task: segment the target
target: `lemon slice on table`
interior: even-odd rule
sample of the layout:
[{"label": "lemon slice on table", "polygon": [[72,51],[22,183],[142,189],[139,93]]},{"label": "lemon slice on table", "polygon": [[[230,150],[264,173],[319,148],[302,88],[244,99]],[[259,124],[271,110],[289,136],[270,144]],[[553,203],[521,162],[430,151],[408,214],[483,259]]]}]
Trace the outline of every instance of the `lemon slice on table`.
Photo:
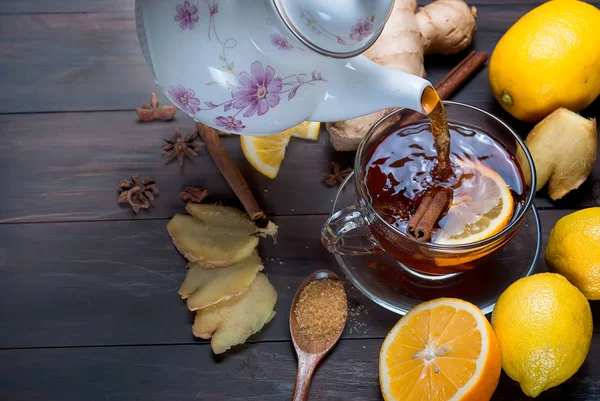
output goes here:
[{"label": "lemon slice on table", "polygon": [[318,140],[320,130],[321,122],[316,122],[306,121],[299,124],[291,129],[293,138],[294,137],[305,139],[314,140],[314,141]]},{"label": "lemon slice on table", "polygon": [[490,168],[482,164],[469,161],[461,161],[459,165],[465,178],[461,180],[461,185],[455,189],[453,199],[446,215],[440,221],[441,232],[434,238],[433,243],[453,245],[465,244],[483,240],[501,231],[511,220],[514,210],[514,203],[510,188],[499,174]]},{"label": "lemon slice on table", "polygon": [[499,346],[496,336],[484,314],[475,306],[462,300],[450,298],[440,298],[416,306],[395,325],[384,340],[379,357],[379,374],[381,391],[385,401],[428,400],[432,401],[489,400],[497,385],[501,370],[501,359]]},{"label": "lemon slice on table", "polygon": [[277,176],[282,162],[285,155],[285,150],[289,142],[291,135],[291,128],[280,133],[266,136],[240,136],[242,150],[246,158],[255,169],[266,176],[273,179]]},{"label": "lemon slice on table", "polygon": [[285,154],[285,150],[289,142],[291,136],[317,141],[321,122],[312,122],[306,121],[278,134],[263,136],[240,136],[242,150],[246,158],[255,169],[270,178],[274,179],[277,175]]}]

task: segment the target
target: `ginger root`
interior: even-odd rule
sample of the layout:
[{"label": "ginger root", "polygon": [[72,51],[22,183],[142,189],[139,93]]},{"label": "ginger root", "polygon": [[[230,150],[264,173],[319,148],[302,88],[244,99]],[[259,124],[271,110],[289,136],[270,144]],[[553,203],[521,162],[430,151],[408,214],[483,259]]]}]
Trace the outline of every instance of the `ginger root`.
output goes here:
[{"label": "ginger root", "polygon": [[180,297],[186,300],[189,311],[197,311],[193,327],[193,335],[205,339],[211,339],[211,346],[214,353],[221,354],[233,346],[244,343],[248,337],[257,332],[275,316],[274,308],[277,298],[277,291],[264,274],[260,273],[264,267],[256,249],[259,240],[258,236],[275,235],[278,227],[270,221],[265,229],[259,229],[246,214],[234,208],[224,206],[195,203],[186,203],[186,209],[189,215],[175,215],[167,225],[167,229],[176,247],[189,262],[185,278],[179,290]]},{"label": "ginger root", "polygon": [[[425,54],[454,54],[460,52],[468,47],[476,30],[476,9],[467,5],[463,0],[438,0],[424,7],[415,15],[416,0],[396,0],[392,13],[381,35],[374,45],[363,54],[371,60],[381,65],[423,77],[425,73],[423,63]],[[339,122],[327,123],[326,127],[330,134],[330,139],[335,149],[341,151],[355,150],[363,137],[374,123],[387,114],[391,110],[383,110],[366,116]]]},{"label": "ginger root", "polygon": [[[572,190],[577,189],[586,179],[591,171],[597,156],[597,129],[595,119],[587,119],[575,113],[560,107],[535,126],[527,137],[525,142],[533,158],[536,171],[537,184],[536,191],[540,191],[548,182],[548,192],[551,199],[558,200]],[[522,166],[527,165],[526,157],[520,149],[517,153],[517,159]],[[529,172],[524,170],[524,175],[527,183],[530,179]]]},{"label": "ginger root", "polygon": [[264,274],[258,272],[256,277],[248,289],[242,294],[230,299],[200,310],[196,314],[193,329],[194,336],[205,339],[211,339],[211,348],[215,354],[220,354],[226,351],[234,345],[243,344],[249,337],[262,329],[264,325],[271,321],[275,314],[274,309],[277,298],[277,292]]},{"label": "ginger root", "polygon": [[246,291],[254,280],[258,272],[262,270],[263,266],[260,258],[256,252],[249,257],[227,267],[208,269],[196,263],[188,263],[185,279],[178,293],[182,298],[187,300],[188,309],[191,311],[202,309],[234,297]]},{"label": "ginger root", "polygon": [[188,261],[197,263],[206,268],[224,267],[240,261],[250,256],[258,245],[259,239],[254,235],[257,231],[257,227],[244,213],[234,208],[224,206],[188,203],[186,209],[190,215],[175,215],[167,225],[167,230],[177,248]]}]

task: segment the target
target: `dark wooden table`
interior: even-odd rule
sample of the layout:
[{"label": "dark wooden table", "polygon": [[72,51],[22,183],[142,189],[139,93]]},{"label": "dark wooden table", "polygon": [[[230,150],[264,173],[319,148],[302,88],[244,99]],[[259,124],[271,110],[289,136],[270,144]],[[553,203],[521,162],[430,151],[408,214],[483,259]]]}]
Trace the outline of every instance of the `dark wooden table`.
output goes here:
[{"label": "dark wooden table", "polygon": [[[177,193],[186,186],[195,185],[210,189],[211,200],[239,204],[205,152],[180,169],[177,163],[166,164],[161,152],[162,138],[172,135],[172,123],[138,123],[133,109],[157,90],[142,56],[135,32],[133,0],[76,1],[72,0],[1,0],[0,9],[0,400],[62,400],[286,400],[292,396],[296,364],[287,326],[288,312],[295,289],[308,274],[323,267],[339,271],[333,257],[320,245],[319,231],[329,212],[335,191],[320,182],[321,173],[328,171],[332,159],[349,166],[353,155],[334,152],[324,132],[318,142],[292,140],[278,179],[272,181],[255,172],[242,155],[237,137],[223,139],[264,209],[281,226],[278,245],[263,240],[260,249],[269,277],[279,292],[275,320],[247,343],[222,356],[214,357],[207,342],[194,339],[191,332],[191,316],[177,295],[186,265],[166,234],[167,219],[184,209]],[[352,318],[342,340],[316,373],[309,397],[313,400],[381,400],[377,369],[379,347],[398,316],[382,309],[348,286],[350,300],[363,308],[358,316]],[[499,38],[518,18],[540,2],[528,0],[472,0],[480,15],[474,48],[491,52]],[[542,394],[539,400],[600,400],[600,337],[597,324],[589,357],[576,375],[566,383]],[[116,204],[116,183],[132,173],[154,176],[162,192],[151,211],[137,215]],[[557,219],[577,209],[594,206],[593,183],[600,181],[600,162],[596,163],[590,178],[580,189],[559,202],[550,202],[544,192],[535,199],[542,219],[544,242]],[[453,98],[495,113],[526,135],[530,128],[506,115],[491,96],[484,69]],[[425,63],[433,83],[461,59],[457,57],[430,57]],[[515,382],[503,375],[493,400],[526,400]],[[192,121],[180,112],[174,122],[183,131],[192,130]],[[582,114],[600,118],[599,101]],[[543,257],[537,263],[537,271],[547,270]],[[600,320],[597,303],[592,303],[595,318]]]}]

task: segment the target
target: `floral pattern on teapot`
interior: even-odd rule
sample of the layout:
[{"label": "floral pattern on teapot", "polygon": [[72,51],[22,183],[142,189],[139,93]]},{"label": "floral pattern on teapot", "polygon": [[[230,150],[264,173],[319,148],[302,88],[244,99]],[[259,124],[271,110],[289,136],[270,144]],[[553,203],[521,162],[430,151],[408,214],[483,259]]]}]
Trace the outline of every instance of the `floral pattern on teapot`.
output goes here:
[{"label": "floral pattern on teapot", "polygon": [[177,13],[174,17],[175,22],[180,22],[180,28],[184,30],[188,27],[191,31],[195,28],[195,24],[199,22],[198,9],[196,5],[191,5],[189,1],[185,1],[183,5],[177,5],[176,8]]},{"label": "floral pattern on teapot", "polygon": [[[208,40],[216,39],[222,48],[219,58],[223,64],[221,70],[231,75],[232,79],[225,82],[229,90],[230,98],[223,101],[201,101],[196,95],[196,91],[181,84],[170,85],[167,95],[171,101],[188,114],[194,114],[223,107],[223,115],[217,116],[214,120],[215,125],[230,131],[241,132],[246,128],[243,120],[238,119],[238,115],[243,112],[242,117],[262,116],[280,104],[283,95],[287,94],[285,101],[290,101],[295,97],[298,90],[305,85],[313,85],[319,81],[327,82],[322,76],[320,72],[314,71],[310,74],[304,73],[295,74],[284,77],[277,76],[274,68],[269,65],[265,66],[257,60],[251,63],[249,72],[243,71],[238,73],[233,62],[228,59],[227,53],[238,45],[235,38],[229,38],[223,41],[219,37],[213,18],[218,12],[219,8],[217,0],[211,4],[209,0],[205,0],[209,17],[208,32]],[[199,13],[200,0],[194,5],[187,0],[175,7],[176,14],[172,18],[178,23],[182,30],[194,30],[200,18]],[[280,51],[290,51],[295,48],[286,37],[273,32],[270,36],[270,43]],[[358,22],[362,25],[356,24],[350,37],[373,27]],[[209,81],[206,85],[217,85],[217,82]]]},{"label": "floral pattern on teapot", "polygon": [[304,19],[307,26],[319,36],[323,35],[325,37],[336,40],[338,44],[346,45],[348,40],[352,40],[358,42],[362,41],[370,35],[373,31],[373,23],[375,19],[373,15],[367,18],[358,19],[355,25],[350,28],[350,32],[348,36],[343,36],[337,35],[325,29],[311,13],[307,9],[302,9],[300,16]]},{"label": "floral pattern on teapot", "polygon": [[289,51],[293,49],[295,47],[290,43],[289,43],[288,39],[276,33],[274,33],[270,35],[271,40],[271,44],[280,50],[285,51]]},{"label": "floral pattern on teapot", "polygon": [[190,88],[186,88],[180,84],[176,86],[170,86],[168,93],[170,100],[184,111],[193,114],[197,113],[201,110],[200,105],[201,103],[199,99],[195,97],[195,91]]}]

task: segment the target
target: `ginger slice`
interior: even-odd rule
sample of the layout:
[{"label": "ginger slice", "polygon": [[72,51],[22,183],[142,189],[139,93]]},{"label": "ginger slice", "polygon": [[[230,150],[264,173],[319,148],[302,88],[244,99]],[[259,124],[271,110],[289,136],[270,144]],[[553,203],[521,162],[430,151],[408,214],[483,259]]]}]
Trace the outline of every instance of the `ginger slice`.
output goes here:
[{"label": "ginger slice", "polygon": [[252,335],[261,330],[263,326],[271,320],[275,314],[273,310],[277,297],[277,293],[275,289],[263,273],[258,273],[248,290],[240,295],[228,300],[198,311],[196,315],[193,327],[193,332],[196,337],[207,339],[211,338],[211,348],[216,355],[222,353],[235,345],[242,344]]},{"label": "ginger slice", "polygon": [[181,215],[174,216],[168,224],[167,229],[176,247],[188,261],[197,263],[207,268],[227,266],[240,261],[248,257],[253,253],[259,242],[258,238],[254,235],[257,229],[250,219],[242,212],[234,208],[216,205],[188,203],[186,207],[191,216]]},{"label": "ginger slice", "polygon": [[224,268],[207,269],[196,263],[190,263],[183,283],[179,291],[180,296],[184,299],[187,299],[187,305],[190,311],[202,309],[236,296],[247,290],[254,280],[258,272],[262,270],[263,266],[260,257],[255,253],[249,257],[241,261]]},{"label": "ginger slice", "polygon": [[[597,156],[597,129],[595,119],[587,119],[575,113],[564,108],[559,108],[537,124],[526,138],[525,142],[533,158],[536,171],[537,182],[536,191],[540,191],[548,182],[548,192],[551,199],[558,200],[572,190],[576,189],[586,180],[592,169]],[[517,159],[522,166],[528,165],[524,155],[519,149],[517,153]],[[527,171],[524,171],[526,182],[530,182],[530,177]]]}]

